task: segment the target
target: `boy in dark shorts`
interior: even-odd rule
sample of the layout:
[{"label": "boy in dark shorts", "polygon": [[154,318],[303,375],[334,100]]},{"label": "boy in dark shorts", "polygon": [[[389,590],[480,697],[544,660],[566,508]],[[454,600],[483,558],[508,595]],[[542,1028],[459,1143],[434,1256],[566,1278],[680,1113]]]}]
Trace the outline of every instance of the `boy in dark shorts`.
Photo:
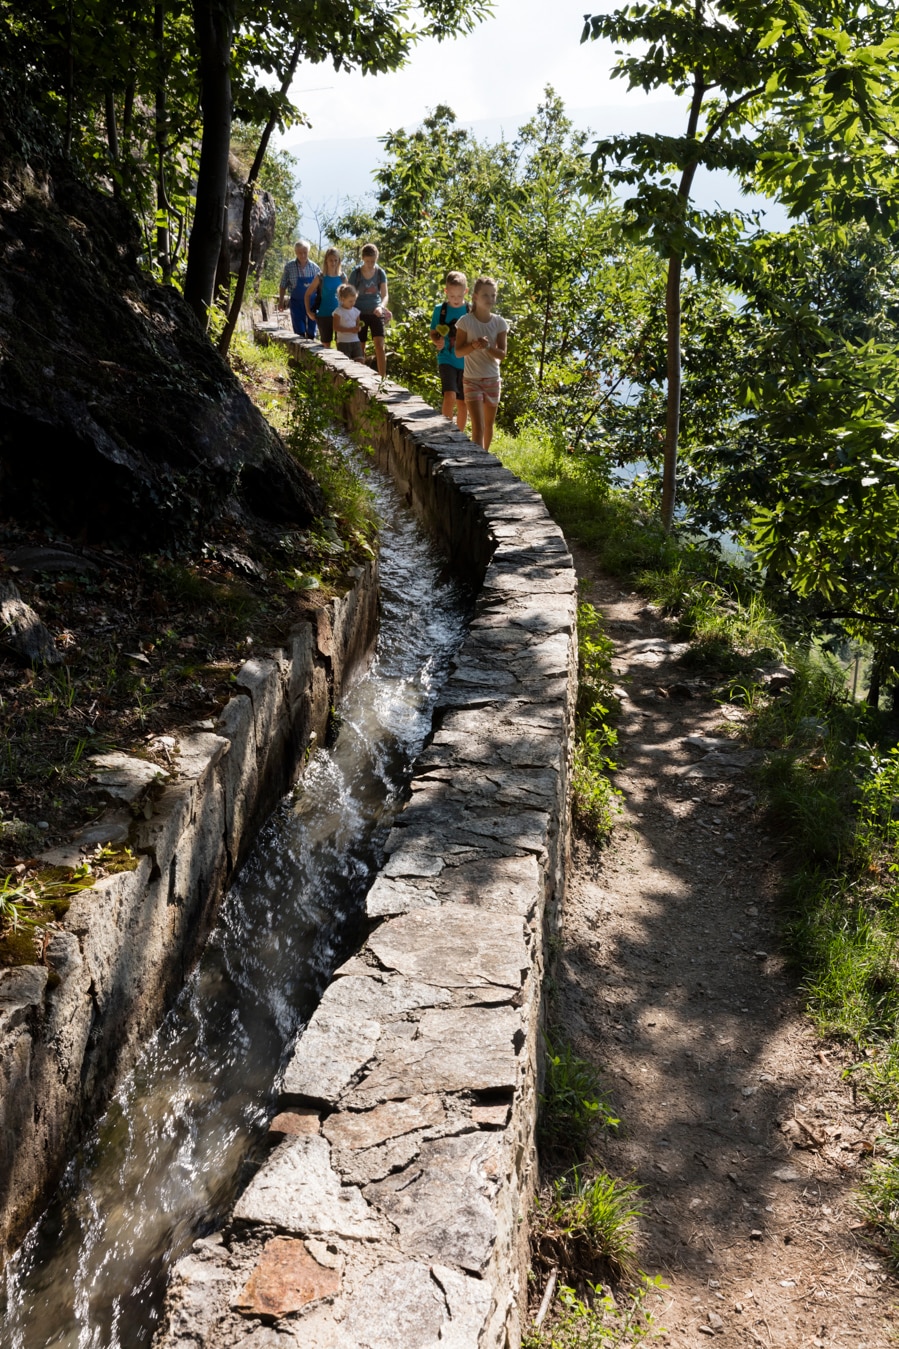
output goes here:
[{"label": "boy in dark shorts", "polygon": [[359,336],[364,351],[367,335],[371,334],[374,344],[378,371],[382,378],[386,376],[385,321],[392,316],[387,308],[388,292],[386,273],[378,265],[379,249],[372,243],[367,243],[361,250],[362,264],[354,269],[349,279],[357,292],[356,305],[361,313],[361,326]]},{"label": "boy in dark shorts", "polygon": [[455,354],[456,321],[470,311],[465,299],[467,288],[467,279],[461,271],[451,271],[446,274],[444,288],[446,300],[435,307],[431,321],[430,338],[437,352],[438,371],[440,375],[443,393],[442,414],[451,420],[454,416],[459,430],[465,430],[467,415],[463,384],[464,360]]}]

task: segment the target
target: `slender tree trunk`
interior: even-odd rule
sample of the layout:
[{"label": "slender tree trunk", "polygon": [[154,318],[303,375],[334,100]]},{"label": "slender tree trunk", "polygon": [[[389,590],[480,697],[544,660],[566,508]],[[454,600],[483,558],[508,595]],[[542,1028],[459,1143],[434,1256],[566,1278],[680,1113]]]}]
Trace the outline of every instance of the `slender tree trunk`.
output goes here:
[{"label": "slender tree trunk", "polygon": [[[681,352],[681,298],[682,256],[673,249],[668,258],[666,299],[667,375],[666,433],[664,451],[661,520],[666,534],[672,530],[674,518],[680,422],[682,375]],[[693,92],[686,136],[690,140],[696,140],[702,104],[707,87],[701,71],[694,74]],[[678,190],[679,205],[682,211],[686,212],[696,168],[696,161],[683,169]]]},{"label": "slender tree trunk", "polygon": [[884,662],[880,652],[876,650],[871,665],[870,681],[866,701],[872,709],[877,710],[879,706],[882,682],[883,666]]},{"label": "slender tree trunk", "polygon": [[154,130],[156,157],[156,203],[157,209],[156,232],[156,254],[164,279],[169,280],[171,273],[171,249],[167,198],[165,182],[165,155],[167,143],[167,126],[166,67],[164,53],[164,10],[161,2],[154,5],[153,39],[156,56],[156,76]]},{"label": "slender tree trunk", "polygon": [[[271,136],[277,124],[279,112],[276,107],[271,113],[262,134],[246,183],[242,217],[241,260],[234,293],[225,326],[217,346],[223,357],[227,355],[243,301],[250,266],[252,246],[251,219],[256,183],[263,164]],[[301,42],[297,41],[282,80],[280,92],[285,96],[293,78],[301,51]]]},{"label": "slender tree trunk", "polygon": [[66,112],[64,138],[64,148],[67,156],[71,155],[74,121],[74,61],[73,38],[73,6],[71,0],[67,1],[65,13],[65,42],[66,46],[65,83]]},{"label": "slender tree trunk", "polygon": [[121,187],[119,167],[120,154],[116,115],[114,92],[110,85],[105,89],[105,116],[108,148],[112,172],[113,196],[117,198],[121,197]]},{"label": "slender tree trunk", "polygon": [[205,328],[212,300],[225,214],[228,165],[232,112],[230,69],[231,46],[235,28],[235,0],[193,0],[193,21],[199,56],[203,125],[194,217],[189,243],[184,296]]},{"label": "slender tree trunk", "polygon": [[661,516],[663,529],[669,534],[673,525],[676,500],[676,482],[679,436],[682,378],[681,347],[681,293],[682,257],[673,251],[668,257],[666,299],[667,372],[666,433],[664,450]]}]

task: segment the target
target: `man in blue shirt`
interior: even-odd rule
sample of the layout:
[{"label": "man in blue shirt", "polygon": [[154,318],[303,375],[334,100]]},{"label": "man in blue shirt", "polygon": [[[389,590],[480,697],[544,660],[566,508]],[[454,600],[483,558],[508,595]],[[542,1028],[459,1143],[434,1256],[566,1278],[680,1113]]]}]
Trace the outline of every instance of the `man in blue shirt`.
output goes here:
[{"label": "man in blue shirt", "polygon": [[283,310],[285,306],[285,294],[289,289],[290,295],[289,305],[293,329],[299,336],[311,339],[315,336],[315,320],[308,317],[305,307],[305,297],[306,291],[312,282],[320,273],[318,265],[309,260],[309,243],[303,240],[295,242],[295,260],[290,261],[284,266],[279,285],[279,309]]}]

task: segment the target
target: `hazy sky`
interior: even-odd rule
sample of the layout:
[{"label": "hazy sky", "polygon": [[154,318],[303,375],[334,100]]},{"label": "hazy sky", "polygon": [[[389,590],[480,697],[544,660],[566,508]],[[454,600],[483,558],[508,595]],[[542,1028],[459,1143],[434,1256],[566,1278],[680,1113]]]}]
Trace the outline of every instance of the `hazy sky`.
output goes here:
[{"label": "hazy sky", "polygon": [[307,112],[313,126],[301,139],[350,138],[381,135],[389,130],[419,122],[428,109],[442,102],[450,104],[461,122],[510,117],[515,124],[533,110],[547,82],[553,85],[572,108],[620,102],[627,98],[625,84],[608,76],[614,55],[609,45],[591,42],[579,45],[584,13],[590,7],[581,0],[496,0],[493,17],[480,24],[472,33],[453,42],[422,42],[416,46],[405,69],[381,76],[336,73],[330,65],[302,66],[292,89],[293,100]]},{"label": "hazy sky", "polygon": [[[331,65],[301,66],[291,91],[292,101],[306,113],[311,126],[291,130],[281,142],[297,156],[302,183],[303,229],[316,242],[315,208],[365,196],[372,188],[370,173],[382,154],[376,138],[393,129],[415,127],[436,104],[448,103],[462,125],[471,128],[480,139],[493,140],[512,135],[533,114],[548,83],[558,91],[575,125],[605,133],[680,129],[686,123],[686,103],[665,91],[650,95],[628,90],[626,80],[610,78],[615,54],[611,44],[580,41],[584,15],[591,7],[585,0],[495,0],[494,15],[468,35],[449,43],[423,42],[416,46],[405,69],[378,77],[335,72]],[[737,205],[740,197],[735,183],[708,175],[707,181],[697,180],[697,194],[705,204]],[[608,0],[593,0],[596,11],[609,8]]]}]

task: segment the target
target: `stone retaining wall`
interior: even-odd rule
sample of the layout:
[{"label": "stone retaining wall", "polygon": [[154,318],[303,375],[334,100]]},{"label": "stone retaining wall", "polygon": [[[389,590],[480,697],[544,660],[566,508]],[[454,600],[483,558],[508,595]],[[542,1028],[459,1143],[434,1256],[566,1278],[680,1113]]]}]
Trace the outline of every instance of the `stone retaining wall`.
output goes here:
[{"label": "stone retaining wall", "polygon": [[289,648],[246,662],[237,675],[237,691],[216,722],[185,731],[173,742],[170,772],[150,786],[159,769],[123,755],[102,756],[94,766],[110,797],[125,801],[68,846],[45,855],[48,863],[74,865],[83,858],[79,848],[109,841],[130,843],[140,859],[136,869],[109,876],[74,898],[60,930],[53,932],[42,964],[0,970],[0,1259],[20,1239],[55,1186],[81,1130],[108,1100],[120,1072],[129,1067],[177,994],[209,931],[221,896],[255,840],[258,829],[295,778],[312,734],[324,737],[331,706],[352,673],[366,661],[377,632],[377,567],[372,563],[346,595],[295,628]]},{"label": "stone retaining wall", "polygon": [[293,340],[296,360],[320,363],[322,379],[357,384],[346,406],[350,424],[366,418],[370,400],[386,411],[376,422],[377,453],[460,570],[481,583],[475,618],[439,701],[433,737],[415,767],[411,798],[387,841],[388,860],[367,896],[370,933],[360,952],[337,972],[287,1066],[268,1158],[240,1197],[226,1230],[197,1243],[176,1268],[158,1349],[245,1346],[259,1349],[478,1349],[519,1345],[525,1289],[527,1213],[533,1179],[542,977],[546,944],[560,902],[567,846],[567,788],[576,668],[576,582],[566,544],[539,497],[417,398],[333,352]]}]

